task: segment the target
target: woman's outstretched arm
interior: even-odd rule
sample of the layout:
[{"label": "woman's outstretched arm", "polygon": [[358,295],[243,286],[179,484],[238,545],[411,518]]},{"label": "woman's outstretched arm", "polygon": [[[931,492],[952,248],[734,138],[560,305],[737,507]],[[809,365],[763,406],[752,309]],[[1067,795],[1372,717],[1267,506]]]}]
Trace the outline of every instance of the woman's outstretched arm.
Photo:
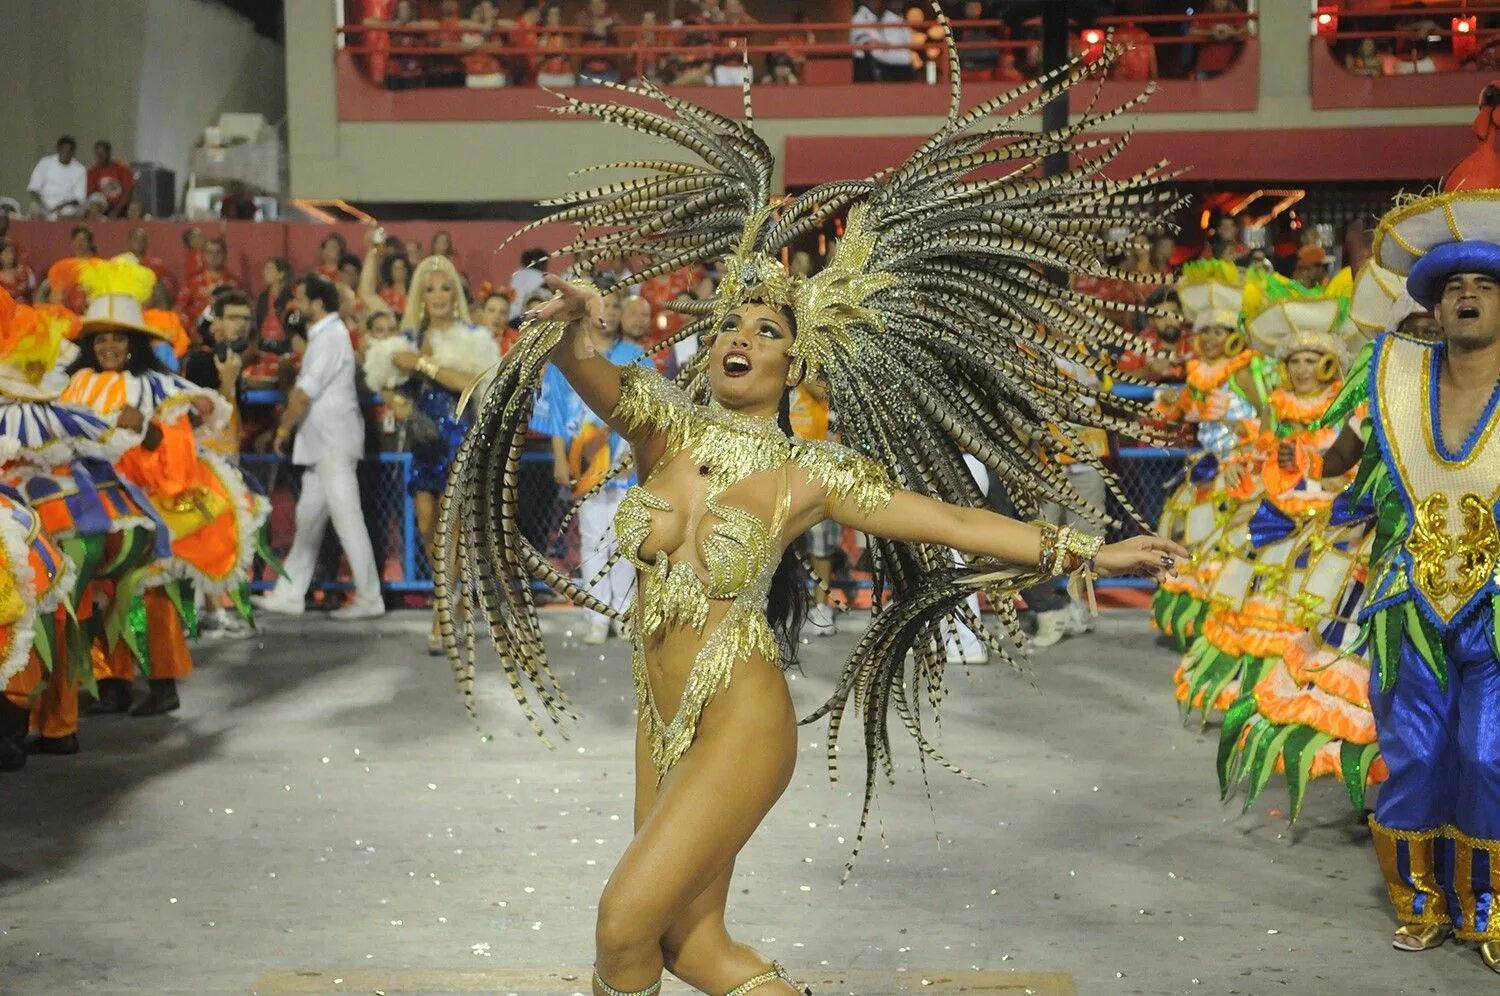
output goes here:
[{"label": "woman's outstretched arm", "polygon": [[[872,511],[864,511],[852,497],[829,502],[829,516],[840,524],[892,540],[945,545],[973,557],[985,557],[1024,567],[1039,566],[1044,536],[1043,528],[985,510],[947,504],[911,491],[897,490],[889,502]],[[1134,573],[1157,577],[1175,570],[1179,561],[1186,561],[1189,553],[1176,543],[1153,536],[1140,536],[1102,547],[1095,559],[1095,567],[1102,576]]]},{"label": "woman's outstretched arm", "polygon": [[599,353],[592,338],[593,326],[602,324],[602,297],[596,289],[567,282],[552,274],[546,276],[546,286],[556,292],[556,297],[525,314],[526,321],[564,321],[568,326],[550,358],[588,408],[615,432],[635,445],[645,440],[640,430],[629,427],[614,417],[621,393],[621,369]]}]

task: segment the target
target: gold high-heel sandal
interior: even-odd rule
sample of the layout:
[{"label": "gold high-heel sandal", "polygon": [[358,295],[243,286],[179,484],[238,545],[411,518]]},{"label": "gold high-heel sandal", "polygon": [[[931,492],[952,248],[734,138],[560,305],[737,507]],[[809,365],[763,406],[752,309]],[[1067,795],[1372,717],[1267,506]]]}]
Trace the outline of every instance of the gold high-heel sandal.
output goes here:
[{"label": "gold high-heel sandal", "polygon": [[805,996],[811,996],[811,989],[794,982],[778,962],[773,961],[769,970],[747,981],[729,992],[725,996],[744,996],[760,986],[776,981],[784,981],[791,985]]},{"label": "gold high-heel sandal", "polygon": [[[1448,940],[1452,933],[1452,929],[1449,925],[1436,924],[1412,925],[1408,924],[1397,929],[1394,934],[1392,944],[1395,949],[1410,952],[1418,952],[1430,950],[1439,947]],[[1402,943],[1408,940],[1415,943]]]},{"label": "gold high-heel sandal", "polygon": [[1500,941],[1494,940],[1489,940],[1479,943],[1479,954],[1486,967],[1495,972],[1500,973]]}]

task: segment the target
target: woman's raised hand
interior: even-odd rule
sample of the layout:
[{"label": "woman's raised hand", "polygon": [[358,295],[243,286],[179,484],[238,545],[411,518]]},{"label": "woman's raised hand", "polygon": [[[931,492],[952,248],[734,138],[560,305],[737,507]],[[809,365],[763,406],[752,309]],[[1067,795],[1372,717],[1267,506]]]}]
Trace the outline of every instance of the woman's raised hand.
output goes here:
[{"label": "woman's raised hand", "polygon": [[561,321],[573,324],[593,320],[603,327],[602,314],[602,298],[598,290],[591,285],[568,282],[553,274],[547,274],[544,285],[555,292],[554,297],[527,312],[524,317],[531,321]]},{"label": "woman's raised hand", "polygon": [[1101,576],[1135,574],[1157,579],[1176,572],[1179,566],[1187,562],[1190,556],[1188,551],[1177,543],[1154,536],[1137,536],[1126,540],[1107,545],[1101,549],[1095,559],[1095,566]]}]

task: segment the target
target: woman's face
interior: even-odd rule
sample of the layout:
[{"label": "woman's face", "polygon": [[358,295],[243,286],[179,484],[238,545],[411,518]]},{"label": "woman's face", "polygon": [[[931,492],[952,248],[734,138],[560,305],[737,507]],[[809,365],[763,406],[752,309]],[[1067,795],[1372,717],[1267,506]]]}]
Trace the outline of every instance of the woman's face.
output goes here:
[{"label": "woman's face", "polygon": [[430,320],[436,323],[446,323],[452,319],[455,313],[456,289],[447,275],[439,272],[435,272],[427,276],[422,290],[424,307]]},{"label": "woman's face", "polygon": [[330,267],[337,267],[342,254],[342,248],[336,239],[329,237],[320,244],[320,256],[323,263]]},{"label": "woman's face", "polygon": [[130,358],[130,339],[125,333],[105,331],[94,334],[93,341],[95,356],[100,369],[104,371],[118,371],[126,369]]},{"label": "woman's face", "polygon": [[392,262],[391,269],[392,284],[403,291],[407,288],[410,281],[410,266],[403,257],[398,257]]},{"label": "woman's face", "polygon": [[92,242],[90,236],[85,232],[79,232],[72,235],[70,242],[73,254],[78,257],[84,257],[92,254]]},{"label": "woman's face", "polygon": [[715,336],[710,350],[709,371],[710,382],[715,398],[730,409],[758,415],[774,414],[787,388],[791,361],[788,351],[794,340],[789,320],[782,311],[759,304],[746,304],[726,315]]},{"label": "woman's face", "polygon": [[280,277],[280,271],[274,262],[268,261],[263,268],[263,280],[266,285],[275,285],[279,283]]},{"label": "woman's face", "polygon": [[507,328],[509,313],[509,304],[504,298],[493,296],[485,301],[481,309],[480,316],[482,323],[493,332],[500,333]]},{"label": "woman's face", "polygon": [[446,232],[440,231],[434,235],[432,242],[432,255],[451,255],[452,251],[452,243],[451,236]]},{"label": "woman's face", "polygon": [[1308,394],[1316,392],[1323,386],[1318,377],[1318,367],[1322,358],[1321,354],[1309,350],[1291,355],[1286,362],[1289,380],[1293,391],[1298,394]]},{"label": "woman's face", "polygon": [[1195,340],[1198,353],[1204,360],[1213,361],[1222,358],[1225,352],[1225,344],[1231,330],[1221,326],[1214,326],[1198,331]]}]

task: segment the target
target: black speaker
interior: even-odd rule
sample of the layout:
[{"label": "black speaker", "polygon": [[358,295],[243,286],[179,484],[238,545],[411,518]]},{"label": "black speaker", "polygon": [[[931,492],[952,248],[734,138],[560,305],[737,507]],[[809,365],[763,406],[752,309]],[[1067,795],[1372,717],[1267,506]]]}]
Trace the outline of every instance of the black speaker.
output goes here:
[{"label": "black speaker", "polygon": [[135,177],[134,199],[141,203],[145,215],[160,219],[170,219],[177,215],[177,204],[175,172],[159,164],[151,162],[132,163]]}]

